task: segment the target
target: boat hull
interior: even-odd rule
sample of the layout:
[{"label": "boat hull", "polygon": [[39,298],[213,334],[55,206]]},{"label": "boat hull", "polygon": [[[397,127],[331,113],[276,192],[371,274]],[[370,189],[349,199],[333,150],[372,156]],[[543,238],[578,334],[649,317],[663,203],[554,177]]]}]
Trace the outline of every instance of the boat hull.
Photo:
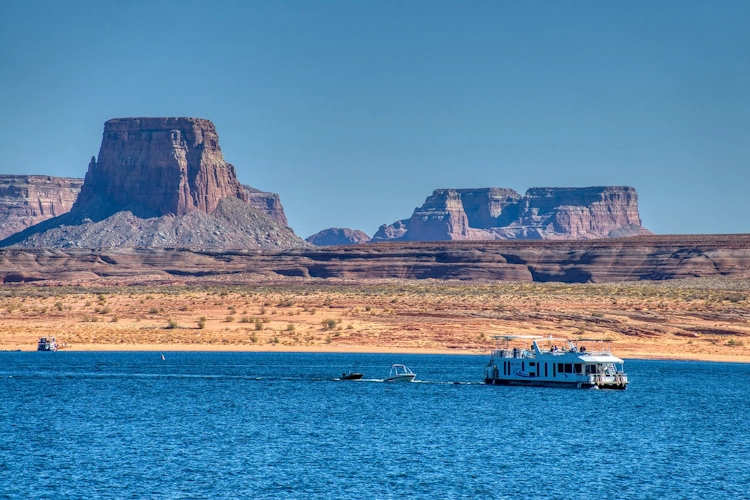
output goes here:
[{"label": "boat hull", "polygon": [[383,381],[388,382],[412,382],[416,376],[415,374],[405,374],[387,378]]},{"label": "boat hull", "polygon": [[487,385],[522,386],[546,387],[569,388],[575,388],[590,389],[596,387],[600,389],[607,389],[624,390],[628,386],[625,384],[597,384],[578,382],[556,381],[543,380],[521,379],[508,379],[486,378],[484,382]]},{"label": "boat hull", "polygon": [[358,373],[353,373],[341,377],[341,380],[358,380],[362,379],[363,375],[364,374]]}]

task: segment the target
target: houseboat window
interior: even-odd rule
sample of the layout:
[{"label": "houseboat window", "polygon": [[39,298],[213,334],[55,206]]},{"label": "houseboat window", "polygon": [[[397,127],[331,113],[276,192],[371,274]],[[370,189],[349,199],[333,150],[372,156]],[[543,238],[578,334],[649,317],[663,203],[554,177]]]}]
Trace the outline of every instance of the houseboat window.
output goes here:
[{"label": "houseboat window", "polygon": [[563,373],[564,373],[564,364],[562,363],[558,363],[557,370],[558,372]]},{"label": "houseboat window", "polygon": [[548,377],[548,363],[545,363],[545,375],[543,376]]},{"label": "houseboat window", "polygon": [[568,363],[567,363],[565,364],[564,365],[565,369],[565,373],[572,373],[572,364]]},{"label": "houseboat window", "polygon": [[530,367],[531,367],[535,366],[535,362],[530,362]]},{"label": "houseboat window", "polygon": [[556,377],[556,372],[557,374],[556,367],[557,366],[554,362],[553,364],[553,377]]},{"label": "houseboat window", "polygon": [[581,364],[576,364],[574,365],[575,369],[575,373],[577,374],[581,374],[582,372],[583,365]]},{"label": "houseboat window", "polygon": [[525,371],[525,362],[522,362],[522,370],[521,370],[522,372]]}]

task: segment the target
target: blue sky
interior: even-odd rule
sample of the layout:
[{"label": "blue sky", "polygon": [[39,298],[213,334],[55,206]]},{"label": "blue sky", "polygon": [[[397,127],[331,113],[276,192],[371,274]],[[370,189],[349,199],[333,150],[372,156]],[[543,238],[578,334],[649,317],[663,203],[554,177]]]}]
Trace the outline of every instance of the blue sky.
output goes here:
[{"label": "blue sky", "polygon": [[643,224],[657,233],[715,233],[750,232],[750,1],[608,1],[450,2],[434,1],[116,1],[6,1],[0,2],[0,173],[84,176],[90,156],[97,155],[105,120],[128,116],[192,116],[210,119],[216,124],[225,158],[235,166],[241,182],[280,194],[292,228],[303,238],[325,227],[353,227],[373,234],[379,225],[409,216],[435,188],[510,187],[522,192],[533,186],[633,185],[639,192]]}]

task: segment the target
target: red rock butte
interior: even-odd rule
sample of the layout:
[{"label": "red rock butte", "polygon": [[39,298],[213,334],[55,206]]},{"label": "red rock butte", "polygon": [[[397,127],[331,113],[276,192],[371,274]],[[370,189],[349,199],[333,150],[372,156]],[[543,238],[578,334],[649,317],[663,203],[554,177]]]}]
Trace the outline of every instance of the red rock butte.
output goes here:
[{"label": "red rock butte", "polygon": [[210,120],[194,118],[120,118],[106,121],[98,159],[92,158],[76,207],[81,207],[99,200],[122,209],[137,207],[159,216],[168,214],[181,215],[196,209],[211,214],[223,197],[234,197],[248,202],[248,194],[237,179],[234,167],[225,161],[219,145],[214,124]]}]

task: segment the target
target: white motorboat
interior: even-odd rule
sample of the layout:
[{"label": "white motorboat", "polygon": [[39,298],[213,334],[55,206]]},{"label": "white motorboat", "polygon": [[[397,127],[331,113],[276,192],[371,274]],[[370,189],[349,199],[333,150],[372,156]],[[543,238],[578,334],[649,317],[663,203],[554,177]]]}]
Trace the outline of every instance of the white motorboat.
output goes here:
[{"label": "white motorboat", "polygon": [[[517,385],[584,388],[625,389],[629,379],[623,370],[623,360],[614,356],[607,346],[601,346],[602,341],[590,339],[579,339],[575,341],[552,337],[510,335],[493,337],[498,341],[498,346],[491,354],[491,358],[485,370],[485,385]],[[584,344],[587,343],[599,344],[599,348],[590,350]],[[499,345],[501,340],[505,341],[504,347]],[[526,347],[531,340],[531,350]],[[512,347],[510,342],[515,342],[516,346]],[[518,347],[519,342],[524,347]]]},{"label": "white motorboat", "polygon": [[400,364],[394,364],[391,368],[389,375],[384,381],[387,382],[412,382],[416,376],[409,368],[404,365]]}]

